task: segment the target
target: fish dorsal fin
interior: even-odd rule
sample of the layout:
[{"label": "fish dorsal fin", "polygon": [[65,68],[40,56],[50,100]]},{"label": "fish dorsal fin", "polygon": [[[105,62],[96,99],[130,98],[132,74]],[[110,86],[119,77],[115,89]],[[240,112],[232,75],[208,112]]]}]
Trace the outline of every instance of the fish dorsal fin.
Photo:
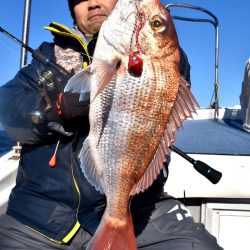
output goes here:
[{"label": "fish dorsal fin", "polygon": [[102,170],[96,166],[92,156],[89,144],[89,137],[87,137],[83,144],[82,148],[79,155],[80,163],[81,163],[80,166],[82,171],[84,175],[91,185],[95,187],[96,190],[102,193],[104,193],[104,189],[103,174]]},{"label": "fish dorsal fin", "polygon": [[94,62],[93,62],[95,70],[96,75],[97,87],[97,91],[92,101],[96,98],[95,97],[99,95],[107,85],[115,74],[116,74],[117,68],[118,63],[120,62],[120,58],[118,56],[114,56],[112,59],[108,60],[103,60],[99,58],[95,58]]},{"label": "fish dorsal fin", "polygon": [[144,174],[138,182],[134,186],[130,194],[134,195],[147,189],[153,182],[157,177],[163,167],[163,163],[167,161],[167,157],[169,154],[169,148],[175,140],[175,132],[178,128],[182,126],[182,121],[188,118],[188,117],[192,118],[192,113],[196,113],[196,108],[199,108],[199,106],[188,87],[186,80],[182,77],[181,77],[177,96],[174,104],[172,110],[169,120],[164,133],[154,156],[152,160]]},{"label": "fish dorsal fin", "polygon": [[81,70],[71,77],[66,85],[64,89],[64,92],[79,93],[80,93],[80,101],[84,101],[90,98],[90,80],[91,70],[91,66],[89,66],[86,68]]}]

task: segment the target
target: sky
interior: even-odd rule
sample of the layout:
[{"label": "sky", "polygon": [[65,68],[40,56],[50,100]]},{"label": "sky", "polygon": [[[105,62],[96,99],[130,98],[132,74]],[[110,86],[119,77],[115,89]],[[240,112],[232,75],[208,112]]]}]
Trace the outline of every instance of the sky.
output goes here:
[{"label": "sky", "polygon": [[[219,103],[220,107],[231,107],[240,104],[239,97],[241,93],[241,89],[246,63],[250,56],[250,32],[247,26],[249,17],[250,1],[248,0],[228,1],[224,0],[175,0],[169,1],[163,0],[162,4],[173,3],[179,3],[193,5],[206,9],[215,15],[219,22],[219,66],[218,71],[219,93]],[[215,29],[213,25],[209,23],[191,22],[174,20],[180,44],[188,56],[191,67],[192,92],[198,101],[201,107],[206,108],[215,100],[213,96],[215,79]],[[31,9],[29,39],[28,45],[34,49],[38,47],[44,40],[50,42],[54,39],[50,33],[42,28],[48,25],[53,21],[72,27],[72,20],[70,16],[66,0],[31,0]],[[20,67],[20,47],[0,32],[0,85],[4,84],[14,76]],[[0,27],[4,28],[21,40],[22,34],[24,0],[2,1],[0,12]],[[170,9],[172,15],[184,16],[191,18],[203,18],[213,20],[210,16],[204,13],[184,8],[173,8]],[[31,60],[30,54],[27,61]]]}]

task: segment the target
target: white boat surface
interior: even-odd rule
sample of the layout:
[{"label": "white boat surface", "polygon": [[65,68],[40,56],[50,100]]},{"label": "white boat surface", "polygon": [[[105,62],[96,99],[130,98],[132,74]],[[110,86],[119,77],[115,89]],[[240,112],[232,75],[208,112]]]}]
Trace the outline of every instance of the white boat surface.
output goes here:
[{"label": "white boat surface", "polygon": [[241,113],[241,109],[229,108],[219,110],[219,119],[214,121],[214,110],[210,109],[204,109],[198,110],[193,120],[184,121],[184,126],[176,134],[176,145],[194,159],[202,161],[222,173],[222,177],[218,184],[213,184],[193,169],[192,164],[187,161],[176,153],[171,153],[171,163],[169,167],[169,177],[164,189],[172,195],[178,198],[229,198],[250,198],[250,184],[249,180],[250,172],[250,134],[242,129]]},{"label": "white boat surface", "polygon": [[19,160],[15,157],[15,153],[14,150],[11,151],[3,155],[0,159],[0,209],[0,214],[4,212],[6,210],[7,204],[11,190],[15,185],[16,176],[18,167]]}]

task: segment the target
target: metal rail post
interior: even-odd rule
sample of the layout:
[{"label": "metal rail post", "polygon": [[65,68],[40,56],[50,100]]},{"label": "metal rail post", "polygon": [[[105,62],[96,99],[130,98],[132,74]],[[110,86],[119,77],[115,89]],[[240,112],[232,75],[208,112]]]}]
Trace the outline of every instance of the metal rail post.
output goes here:
[{"label": "metal rail post", "polygon": [[211,17],[213,18],[213,20],[209,19],[201,18],[192,18],[176,16],[172,16],[173,18],[174,19],[186,21],[199,22],[207,22],[213,24],[213,25],[215,29],[215,73],[214,92],[214,99],[215,97],[214,106],[215,111],[214,115],[214,119],[217,120],[219,115],[219,99],[218,92],[219,84],[218,77],[219,57],[219,23],[217,17],[209,11],[203,8],[196,6],[184,4],[180,4],[176,3],[178,4],[169,4],[164,7],[168,9],[171,7],[175,7],[186,8],[197,10],[203,12],[207,14]]},{"label": "metal rail post", "polygon": [[[30,20],[31,0],[25,0],[24,5],[23,25],[22,41],[24,44],[28,44],[29,34]],[[21,47],[21,53],[20,64],[20,68],[24,67],[27,63],[27,51],[25,47]]]}]

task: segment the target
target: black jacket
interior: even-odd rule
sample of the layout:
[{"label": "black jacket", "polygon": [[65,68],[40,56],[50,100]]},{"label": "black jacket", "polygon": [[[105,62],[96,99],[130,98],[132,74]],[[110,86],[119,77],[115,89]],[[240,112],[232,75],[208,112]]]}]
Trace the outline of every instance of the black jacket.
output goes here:
[{"label": "black jacket", "polygon": [[[25,67],[9,82],[0,88],[0,119],[10,136],[15,141],[19,141],[22,145],[21,157],[17,176],[16,185],[11,193],[7,210],[7,213],[33,230],[58,243],[67,242],[72,238],[80,226],[92,234],[94,233],[99,223],[105,208],[105,196],[96,191],[87,181],[80,170],[78,156],[83,142],[88,133],[88,117],[83,118],[83,123],[80,129],[74,131],[73,136],[64,136],[48,129],[46,122],[36,126],[31,120],[31,113],[37,109],[41,110],[45,104],[38,89],[37,80],[38,76],[46,67],[34,59],[31,64]],[[141,207],[149,203],[152,204],[162,196],[163,187],[165,180],[162,173],[151,187],[141,195],[133,199],[132,206],[132,213],[136,213],[136,207]],[[79,45],[74,33],[71,35],[69,30],[64,27],[57,24],[53,31],[56,36],[56,44],[74,44],[78,43],[77,50],[85,52],[83,46]],[[39,49],[45,55],[51,60],[55,60],[53,43],[43,43]],[[54,153],[57,143],[60,138],[60,142],[57,153],[57,162],[56,167],[52,168],[48,165],[50,159]]]}]

